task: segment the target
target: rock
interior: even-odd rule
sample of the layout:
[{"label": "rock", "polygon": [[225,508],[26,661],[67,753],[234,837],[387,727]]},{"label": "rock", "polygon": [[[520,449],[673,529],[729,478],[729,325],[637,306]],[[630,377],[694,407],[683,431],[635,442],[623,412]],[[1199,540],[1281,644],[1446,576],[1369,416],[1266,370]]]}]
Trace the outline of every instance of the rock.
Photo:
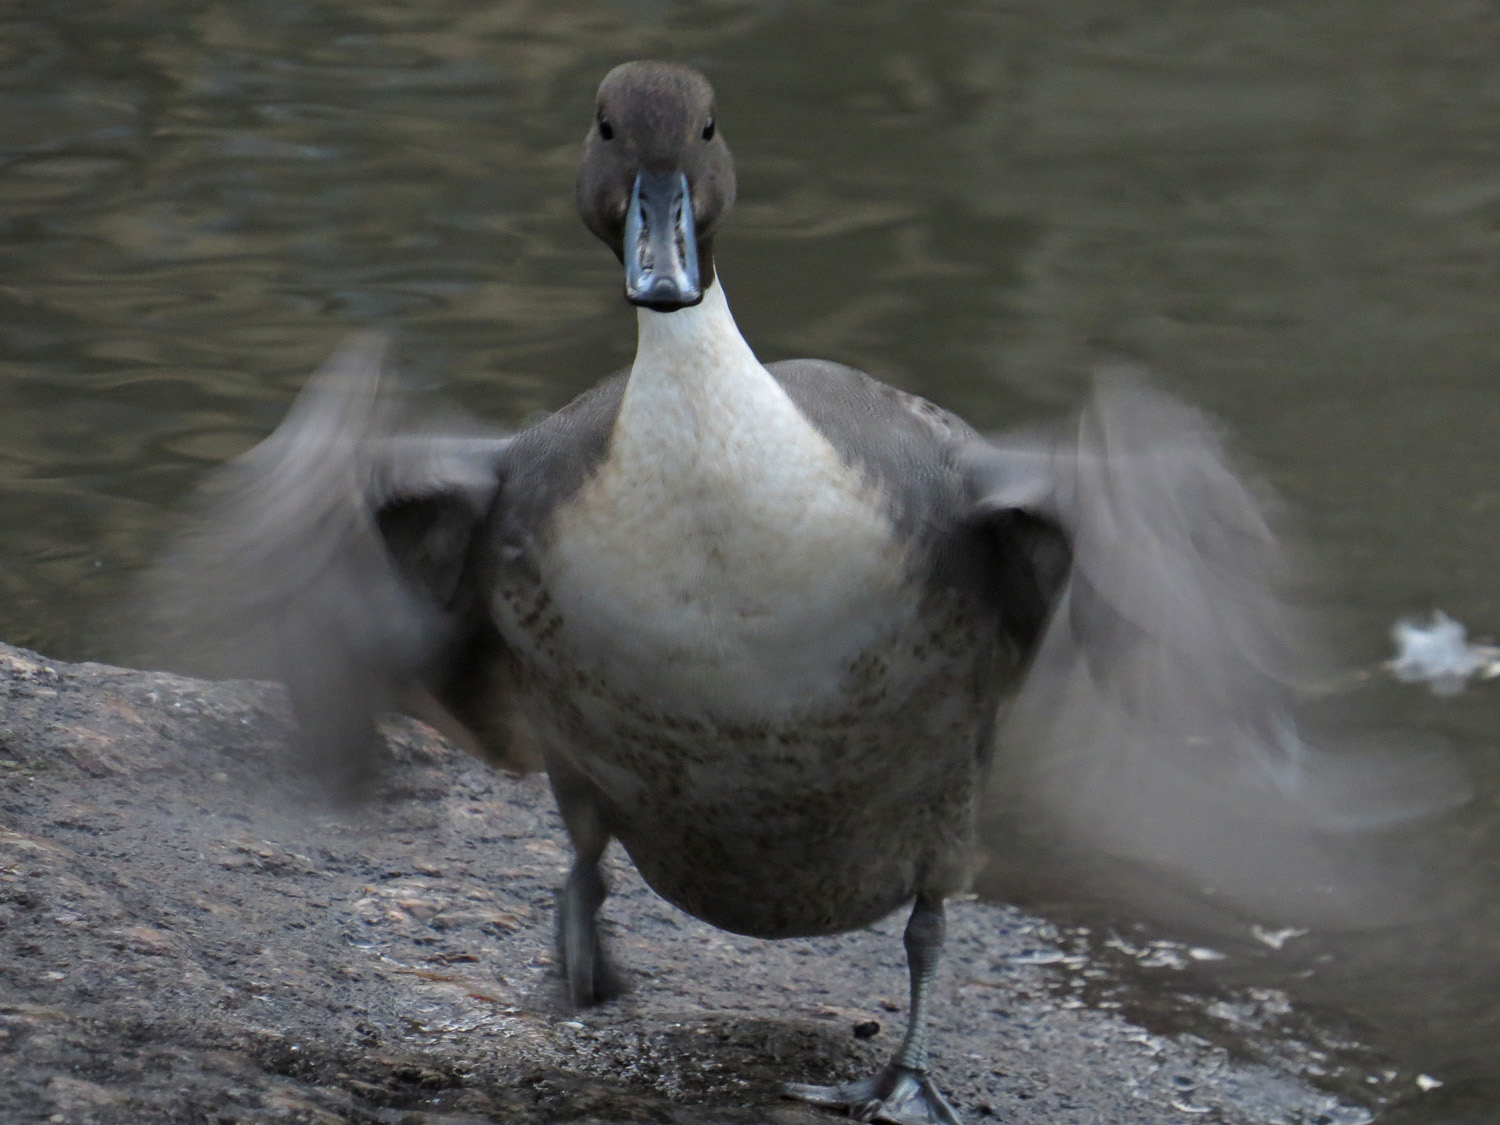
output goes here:
[{"label": "rock", "polygon": [[[416,721],[391,722],[392,764],[365,808],[330,810],[286,757],[290,719],[279,688],[257,683],[210,683],[95,664],[68,665],[0,645],[0,1057],[0,1121],[121,1122],[561,1120],[824,1124],[837,1118],[779,1098],[782,1080],[832,1082],[870,1071],[895,1042],[868,1013],[900,1011],[905,982],[899,917],[859,933],[811,941],[764,942],[719,932],[680,913],[647,890],[621,855],[611,856],[607,926],[634,988],[622,1001],[580,1013],[568,1009],[552,968],[552,897],[569,855],[544,779],[492,773]],[[1250,1064],[1193,1035],[1148,1036],[1116,1013],[1054,996],[1059,968],[1020,956],[1057,938],[1048,924],[1000,906],[955,902],[932,1039],[940,1081],[962,1112],[1016,1122],[1145,1125],[1182,1121],[1184,1097],[1230,1123],[1357,1120],[1356,1111],[1310,1085],[1289,1050]]]}]

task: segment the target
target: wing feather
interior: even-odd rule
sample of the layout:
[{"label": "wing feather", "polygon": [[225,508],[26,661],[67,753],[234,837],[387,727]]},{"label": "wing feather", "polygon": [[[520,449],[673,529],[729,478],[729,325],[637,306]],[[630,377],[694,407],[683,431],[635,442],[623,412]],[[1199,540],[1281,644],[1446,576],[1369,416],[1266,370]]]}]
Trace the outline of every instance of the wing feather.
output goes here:
[{"label": "wing feather", "polygon": [[1329,834],[1387,828],[1463,802],[1470,789],[1447,755],[1432,752],[1334,749],[1305,737],[1298,720],[1309,644],[1303,623],[1283,593],[1290,569],[1261,497],[1237,475],[1218,433],[1205,417],[1123,371],[1103,374],[1073,428],[1059,438],[988,441],[964,453],[981,520],[997,520],[1016,508],[1058,523],[1072,551],[1071,566],[1026,680],[1001,728],[996,803],[1011,815],[1036,816],[1111,853],[1175,866],[1204,882],[1238,886],[1249,900],[1318,852]]},{"label": "wing feather", "polygon": [[157,651],[200,672],[285,682],[314,763],[337,787],[358,787],[379,759],[374,720],[441,680],[473,631],[460,588],[472,541],[498,490],[510,438],[498,433],[440,431],[416,422],[410,400],[390,371],[386,338],[369,333],[352,338],[314,375],[276,432],[218,473],[201,492],[190,525],[149,580]]}]

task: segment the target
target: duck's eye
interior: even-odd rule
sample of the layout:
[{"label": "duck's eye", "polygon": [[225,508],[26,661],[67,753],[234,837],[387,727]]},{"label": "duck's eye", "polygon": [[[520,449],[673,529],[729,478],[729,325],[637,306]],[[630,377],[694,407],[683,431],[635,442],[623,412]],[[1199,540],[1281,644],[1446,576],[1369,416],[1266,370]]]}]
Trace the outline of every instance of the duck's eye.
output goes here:
[{"label": "duck's eye", "polygon": [[601,118],[598,122],[598,131],[601,138],[607,141],[612,139],[614,135],[614,131],[610,122],[606,119]]},{"label": "duck's eye", "polygon": [[704,126],[702,130],[702,138],[706,141],[712,140],[715,134],[715,121],[711,117]]}]

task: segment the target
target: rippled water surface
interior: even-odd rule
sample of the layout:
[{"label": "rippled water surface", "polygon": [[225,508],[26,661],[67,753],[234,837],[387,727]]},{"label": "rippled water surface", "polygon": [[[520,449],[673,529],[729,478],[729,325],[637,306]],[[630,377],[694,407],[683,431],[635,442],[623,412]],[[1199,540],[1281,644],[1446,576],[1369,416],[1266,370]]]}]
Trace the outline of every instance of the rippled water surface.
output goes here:
[{"label": "rippled water surface", "polygon": [[[125,587],[159,540],[169,511],[207,470],[268,432],[310,370],[352,326],[398,328],[409,368],[482,416],[513,423],[557,406],[631,355],[634,330],[613,258],[581,229],[570,204],[575,157],[601,73],[623,58],[665,54],[703,67],[719,88],[719,120],[740,164],[740,205],[717,250],[742,328],[765,359],[811,354],[853,363],[995,428],[1045,417],[1076,402],[1091,364],[1120,357],[1146,362],[1166,385],[1218,415],[1294,511],[1332,592],[1329,620],[1349,668],[1374,667],[1396,617],[1438,605],[1482,634],[1500,631],[1500,379],[1500,9],[1479,0],[1292,0],[1227,4],[1089,0],[614,3],[597,0],[264,0],[11,2],[0,18],[0,637],[71,659],[112,655]],[[1242,956],[1240,970],[1353,1013],[1361,1032],[1447,1084],[1394,1112],[1403,1120],[1478,1120],[1500,1102],[1500,858],[1495,811],[1500,685],[1442,700],[1373,680],[1362,691],[1374,712],[1457,745],[1479,777],[1479,799],[1424,842],[1464,857],[1437,919]]]}]

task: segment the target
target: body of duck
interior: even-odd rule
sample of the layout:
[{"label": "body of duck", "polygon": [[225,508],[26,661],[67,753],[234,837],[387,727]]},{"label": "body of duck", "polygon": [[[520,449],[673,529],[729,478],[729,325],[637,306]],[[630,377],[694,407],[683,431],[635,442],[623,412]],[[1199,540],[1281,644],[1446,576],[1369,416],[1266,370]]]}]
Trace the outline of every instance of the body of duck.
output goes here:
[{"label": "body of duck", "polygon": [[912,446],[938,452],[947,435],[900,396],[846,367],[804,363],[773,371],[761,366],[737,333],[719,285],[713,284],[700,304],[671,313],[641,310],[641,348],[628,380],[605,385],[556,428],[594,426],[609,436],[568,502],[528,513],[531,473],[556,476],[547,455],[572,456],[544,424],[517,438],[516,457],[531,467],[506,484],[483,562],[494,622],[518,664],[517,702],[542,738],[549,772],[588,793],[651,885],[676,905],[723,928],[766,937],[833,932],[868,924],[924,889],[940,897],[957,888],[972,850],[973,811],[1001,686],[1019,665],[1016,646],[1004,644],[997,609],[980,584],[960,579],[985,573],[994,545],[962,522],[964,483],[956,468],[935,474],[893,504],[876,468],[834,445],[797,405],[796,394],[840,381]]},{"label": "body of duck", "polygon": [[437,433],[411,425],[370,338],[350,346],[311,385],[281,428],[235,467],[209,530],[181,553],[173,601],[192,607],[194,630],[235,637],[238,650],[260,655],[239,670],[285,680],[314,756],[340,777],[367,774],[378,712],[422,694],[437,700],[479,752],[513,766],[534,755],[547,770],[577,857],[557,904],[560,963],[575,1002],[606,1000],[622,987],[595,922],[606,891],[598,863],[611,838],[620,840],[649,884],[674,904],[722,928],[769,938],[856,929],[912,902],[906,937],[912,988],[908,1032],[890,1064],[870,1079],[835,1087],[788,1086],[794,1096],[904,1125],[958,1121],[927,1075],[926,1006],[943,936],[943,900],[964,883],[998,712],[1044,652],[1050,685],[1122,684],[1133,706],[1161,718],[1161,745],[1200,746],[1226,726],[1234,755],[1284,712],[1276,635],[1259,599],[1273,547],[1255,504],[1195,415],[1158,396],[1103,394],[1071,443],[994,445],[941,409],[838,364],[806,359],[763,366],[738,332],[714,268],[712,238],[734,201],[734,175],[705,78],[683,66],[635,62],[614,69],[602,83],[578,181],[584,223],[620,257],[640,330],[633,367],[516,436]]}]

